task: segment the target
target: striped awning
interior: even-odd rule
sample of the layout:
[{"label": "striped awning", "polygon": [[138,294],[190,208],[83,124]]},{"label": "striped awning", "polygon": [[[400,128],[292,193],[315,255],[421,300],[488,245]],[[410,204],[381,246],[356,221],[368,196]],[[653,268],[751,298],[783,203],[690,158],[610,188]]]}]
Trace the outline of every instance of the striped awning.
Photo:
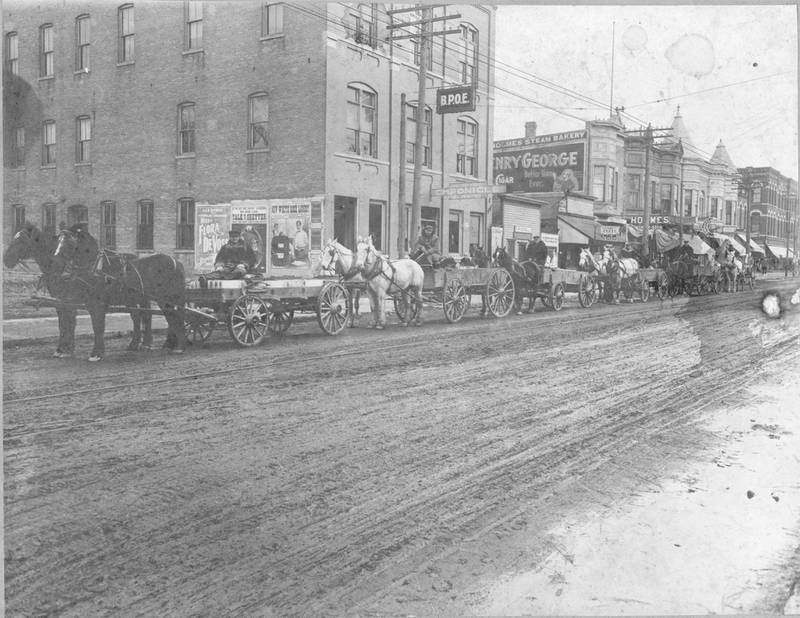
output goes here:
[{"label": "striped awning", "polygon": [[594,238],[595,224],[592,219],[585,219],[568,215],[558,215],[559,239],[560,243],[575,244],[589,246],[591,240]]},{"label": "striped awning", "polygon": [[772,253],[775,257],[782,258],[793,258],[793,252],[783,247],[777,246],[773,244],[765,243],[765,245],[771,254]]},{"label": "striped awning", "polygon": [[[751,252],[756,253],[765,254],[764,249],[759,245],[751,238],[750,241],[750,246]],[[746,246],[747,242],[746,237],[742,235],[737,233],[736,237],[742,244]]]},{"label": "striped awning", "polygon": [[716,232],[711,236],[716,239],[720,242],[720,244],[726,240],[733,246],[736,251],[743,255],[746,253],[745,247],[740,243],[731,237],[721,233]]}]

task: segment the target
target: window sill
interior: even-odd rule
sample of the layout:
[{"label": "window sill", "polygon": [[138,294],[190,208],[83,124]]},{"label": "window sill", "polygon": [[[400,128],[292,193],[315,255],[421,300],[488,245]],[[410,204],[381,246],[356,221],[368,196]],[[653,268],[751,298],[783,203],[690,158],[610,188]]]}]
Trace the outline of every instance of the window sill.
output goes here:
[{"label": "window sill", "polygon": [[177,254],[194,254],[195,250],[193,249],[177,248],[173,251]]},{"label": "window sill", "polygon": [[46,76],[40,76],[38,79],[39,82],[43,82],[48,81],[55,80],[55,75],[50,75]]},{"label": "window sill", "polygon": [[270,152],[269,148],[261,148],[257,149],[247,149],[244,153],[248,155],[255,154],[265,154]]},{"label": "window sill", "polygon": [[176,159],[181,160],[191,159],[195,159],[197,154],[193,153],[188,153],[186,154],[180,154],[176,155]]},{"label": "window sill", "polygon": [[75,167],[91,167],[93,163],[89,162],[79,162],[74,164]]},{"label": "window sill", "polygon": [[384,161],[373,157],[362,155],[349,151],[339,152],[334,153],[334,156],[355,160],[362,162],[383,165],[389,165],[389,161]]},{"label": "window sill", "polygon": [[116,66],[119,68],[120,67],[133,66],[136,62],[132,60],[129,61],[117,62]]},{"label": "window sill", "polygon": [[44,165],[42,165],[41,164],[40,169],[46,170],[44,169],[56,169],[56,164],[48,164]]},{"label": "window sill", "polygon": [[280,39],[285,37],[285,33],[280,33],[270,34],[265,36],[261,36],[259,40],[263,42],[271,40]]},{"label": "window sill", "polygon": [[91,72],[88,68],[84,68],[86,69],[82,69],[74,71],[74,76],[79,77],[77,76],[87,75]]},{"label": "window sill", "polygon": [[205,53],[203,48],[198,48],[200,49],[195,49],[183,50],[182,53],[183,56],[189,56],[197,54],[201,54]]}]

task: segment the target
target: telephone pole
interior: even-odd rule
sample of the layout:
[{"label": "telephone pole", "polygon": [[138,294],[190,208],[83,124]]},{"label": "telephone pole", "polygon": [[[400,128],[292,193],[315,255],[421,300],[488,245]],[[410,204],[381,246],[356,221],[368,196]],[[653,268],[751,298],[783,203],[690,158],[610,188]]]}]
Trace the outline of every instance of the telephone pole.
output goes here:
[{"label": "telephone pole", "polygon": [[[424,156],[425,114],[428,58],[431,53],[431,40],[434,35],[446,35],[460,33],[459,29],[432,31],[432,23],[461,17],[457,14],[433,17],[433,8],[444,7],[448,5],[420,5],[413,7],[386,11],[391,16],[399,13],[416,12],[421,16],[417,20],[388,25],[389,30],[418,26],[418,34],[391,35],[390,40],[413,39],[417,41],[419,53],[418,90],[416,109],[415,143],[412,194],[411,234],[418,234],[420,229],[421,213],[421,186],[422,168]],[[401,227],[400,238],[401,251],[408,245],[405,205],[402,201],[399,205],[401,210],[400,223]],[[405,173],[405,142],[401,141],[400,147],[401,157],[401,179]],[[405,119],[405,105],[401,105],[401,115]],[[401,186],[405,188],[404,179]]]}]

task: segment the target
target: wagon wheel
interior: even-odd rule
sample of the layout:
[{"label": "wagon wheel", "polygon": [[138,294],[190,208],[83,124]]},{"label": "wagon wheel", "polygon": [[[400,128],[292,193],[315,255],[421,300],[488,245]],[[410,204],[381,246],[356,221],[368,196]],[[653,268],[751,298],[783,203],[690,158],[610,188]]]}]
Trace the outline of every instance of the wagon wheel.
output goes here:
[{"label": "wagon wheel", "polygon": [[469,305],[469,296],[460,279],[456,277],[448,280],[443,291],[443,297],[442,304],[445,317],[448,322],[453,323],[458,322],[464,315]]},{"label": "wagon wheel", "polygon": [[513,307],[515,298],[515,289],[513,281],[509,273],[504,269],[496,269],[492,271],[486,287],[486,292],[487,304],[490,312],[496,317],[504,317],[510,313]]},{"label": "wagon wheel", "polygon": [[719,294],[721,290],[721,278],[716,275],[712,275],[709,283],[710,291],[714,294]]},{"label": "wagon wheel", "polygon": [[587,274],[581,274],[579,282],[578,299],[581,307],[586,308],[590,307],[594,302],[597,294],[596,285],[594,278]]},{"label": "wagon wheel", "polygon": [[649,282],[643,278],[640,283],[640,288],[639,292],[640,300],[643,302],[647,302],[650,297],[650,291]]},{"label": "wagon wheel", "polygon": [[330,335],[337,335],[345,328],[349,315],[349,297],[347,289],[338,282],[328,282],[322,289],[318,298],[317,315],[318,322],[323,331]]},{"label": "wagon wheel", "polygon": [[400,321],[408,324],[416,318],[417,306],[413,303],[409,302],[408,294],[405,292],[393,296],[393,301],[395,312]]},{"label": "wagon wheel", "polygon": [[263,341],[269,331],[271,316],[270,309],[267,303],[258,297],[245,294],[236,299],[230,309],[228,319],[228,329],[231,336],[238,345],[245,347],[251,347],[257,345]]},{"label": "wagon wheel", "polygon": [[668,280],[666,275],[660,275],[657,281],[656,294],[661,301],[667,296],[669,287]]},{"label": "wagon wheel", "polygon": [[270,318],[268,326],[268,329],[271,334],[280,336],[286,332],[292,324],[294,316],[294,310],[287,310],[281,309],[279,304],[267,302],[270,312]]},{"label": "wagon wheel", "polygon": [[555,311],[559,311],[563,308],[564,294],[564,288],[563,283],[559,282],[552,285],[551,287],[549,299],[550,305]]},{"label": "wagon wheel", "polygon": [[202,345],[207,341],[217,324],[217,320],[213,315],[201,316],[194,312],[187,311],[183,324],[183,329],[188,342],[193,345]]},{"label": "wagon wheel", "polygon": [[747,280],[748,286],[750,290],[753,290],[755,285],[754,281],[755,277],[754,278],[754,273],[750,272],[747,278]]}]

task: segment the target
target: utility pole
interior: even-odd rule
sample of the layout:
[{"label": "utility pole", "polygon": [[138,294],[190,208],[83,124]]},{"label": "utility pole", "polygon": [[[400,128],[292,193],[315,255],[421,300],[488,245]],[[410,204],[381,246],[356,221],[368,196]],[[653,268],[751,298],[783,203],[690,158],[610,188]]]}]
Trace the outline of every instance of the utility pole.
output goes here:
[{"label": "utility pole", "polygon": [[[413,26],[419,26],[418,34],[392,35],[389,40],[417,39],[419,54],[418,91],[416,106],[415,147],[412,195],[411,234],[418,234],[420,230],[421,214],[421,182],[424,153],[425,108],[426,102],[427,70],[428,59],[431,52],[431,40],[433,35],[446,35],[460,33],[459,29],[432,31],[431,27],[432,23],[461,17],[459,14],[433,17],[433,8],[444,7],[448,5],[427,5],[419,4],[414,7],[390,10],[387,14],[392,15],[409,12],[417,12],[421,17],[414,21],[391,24],[387,27],[391,30]],[[401,252],[408,246],[405,203],[401,201],[400,206],[402,213],[400,219],[402,227],[400,234]],[[401,179],[405,173],[405,161],[406,143],[401,137]],[[404,119],[406,114],[405,105],[402,105],[401,113]],[[405,119],[401,125],[403,132],[405,132]],[[401,186],[405,191],[404,180]]]},{"label": "utility pole", "polygon": [[683,244],[683,209],[684,177],[684,165],[683,158],[684,152],[681,139],[679,137],[678,146],[680,161],[679,186],[679,195],[677,196],[677,200],[679,220],[679,241],[681,247]]},{"label": "utility pole", "polygon": [[400,148],[398,186],[399,223],[398,246],[398,256],[402,257],[408,250],[406,235],[408,227],[406,204],[406,151],[405,147],[406,141],[406,94],[401,92],[401,97],[400,136],[399,136]]},{"label": "utility pole", "polygon": [[651,211],[650,206],[649,186],[650,182],[650,168],[649,164],[650,158],[650,151],[652,146],[653,136],[652,127],[649,122],[645,133],[645,176],[644,181],[645,185],[643,194],[644,198],[644,206],[643,227],[642,229],[643,237],[642,241],[643,245],[643,249],[642,253],[645,258],[649,255],[649,220]]}]

